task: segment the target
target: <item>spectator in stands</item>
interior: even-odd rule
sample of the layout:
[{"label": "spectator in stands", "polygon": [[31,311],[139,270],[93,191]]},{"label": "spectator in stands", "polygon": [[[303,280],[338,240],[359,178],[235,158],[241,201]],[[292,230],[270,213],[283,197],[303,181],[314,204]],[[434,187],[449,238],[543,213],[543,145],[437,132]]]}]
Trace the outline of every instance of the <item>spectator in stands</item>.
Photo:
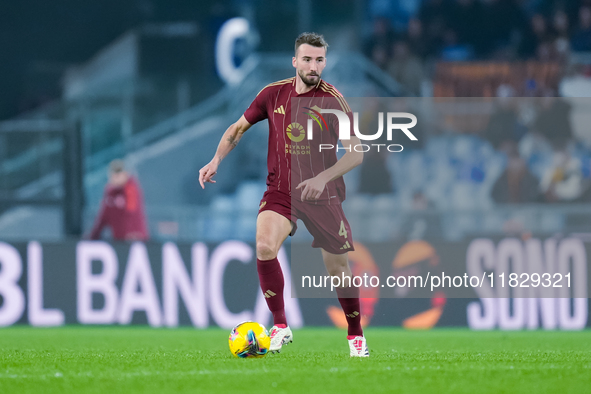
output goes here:
[{"label": "spectator in stands", "polygon": [[558,57],[555,51],[554,42],[550,40],[539,43],[536,49],[536,60],[540,62],[550,62],[558,60]]},{"label": "spectator in stands", "polygon": [[393,46],[393,56],[388,66],[388,73],[404,87],[408,95],[416,96],[420,96],[422,83],[424,78],[423,65],[420,59],[412,53],[408,45],[408,43],[402,40],[397,40]]},{"label": "spectator in stands", "polygon": [[149,238],[145,216],[142,192],[138,181],[126,171],[122,160],[115,160],[110,163],[109,170],[109,179],[108,183],[105,187],[104,194],[99,211],[92,229],[89,238],[95,240],[100,238],[103,228],[107,226],[111,228],[113,239],[121,241],[140,240],[146,240]]},{"label": "spectator in stands", "polygon": [[579,11],[579,23],[571,38],[571,46],[573,51],[580,52],[587,52],[591,51],[591,6],[582,6]]},{"label": "spectator in stands", "polygon": [[568,16],[566,12],[562,10],[558,10],[553,17],[553,28],[555,35],[553,44],[554,48],[553,49],[555,53],[558,60],[564,61],[568,56],[570,48],[570,29]]},{"label": "spectator in stands", "polygon": [[377,65],[380,69],[385,70],[387,69],[389,62],[389,49],[383,46],[379,45],[375,45],[373,48],[370,56],[373,63]]},{"label": "spectator in stands", "polygon": [[[384,149],[376,150],[373,149],[365,154],[364,159],[360,167],[358,192],[373,195],[389,193],[393,193],[393,186],[390,172],[387,165],[387,159],[391,154]],[[364,102],[365,107],[360,116],[360,130],[365,134],[372,134],[379,129],[379,120],[376,115],[380,112],[386,112],[387,110],[377,98],[369,98]],[[387,140],[385,131],[381,137],[371,142],[377,144],[388,144],[392,142]]]},{"label": "spectator in stands", "polygon": [[440,54],[441,60],[446,61],[454,61],[458,62],[471,60],[474,56],[474,52],[472,46],[458,42],[457,33],[451,29],[447,29],[443,35],[443,39],[442,48]]},{"label": "spectator in stands", "polygon": [[449,25],[450,13],[450,7],[442,0],[425,0],[422,4],[418,14],[418,18],[422,23],[424,27],[424,32],[430,41],[435,44],[441,41],[444,32]]},{"label": "spectator in stands", "polygon": [[541,103],[536,117],[533,124],[533,132],[539,134],[548,141],[555,151],[563,151],[571,141],[573,136],[570,118],[571,109],[571,105],[562,99],[554,97],[555,93],[551,91],[547,90],[544,97],[540,99]]},{"label": "spectator in stands", "polygon": [[470,45],[477,55],[481,55],[485,45],[486,38],[484,26],[484,16],[482,2],[475,0],[455,0],[455,2],[449,5],[451,9],[449,26],[457,35],[457,41],[461,44]]},{"label": "spectator in stands", "polygon": [[514,100],[515,91],[508,83],[498,86],[497,93],[498,98],[495,102],[495,107],[491,115],[488,123],[483,132],[483,138],[489,141],[496,150],[507,152],[511,146],[515,146],[525,133],[524,129],[519,122]]},{"label": "spectator in stands", "polygon": [[519,155],[516,143],[506,143],[503,148],[507,154],[507,166],[499,178],[495,182],[491,194],[492,199],[497,203],[525,203],[537,201],[539,197],[538,186],[539,182],[531,173],[528,169],[525,161]]},{"label": "spectator in stands", "polygon": [[412,53],[424,61],[432,52],[432,49],[428,39],[424,31],[422,22],[420,20],[412,17],[409,21],[405,39]]},{"label": "spectator in stands", "polygon": [[371,150],[365,154],[364,159],[360,167],[360,180],[358,190],[359,193],[363,193],[373,195],[392,193],[393,190],[390,173],[387,167],[386,161],[390,153],[382,149],[378,152],[377,150]]},{"label": "spectator in stands", "polygon": [[417,211],[421,211],[433,208],[433,204],[429,199],[422,191],[418,190],[413,193],[412,201],[411,206],[413,210]]},{"label": "spectator in stands", "polygon": [[585,191],[580,161],[572,157],[565,151],[559,151],[555,153],[552,166],[543,174],[540,184],[540,189],[544,195],[544,201],[549,202],[575,202],[578,198],[582,196]]},{"label": "spectator in stands", "polygon": [[486,42],[483,52],[492,54],[493,58],[509,58],[513,56],[518,48],[519,41],[527,29],[527,19],[521,7],[517,4],[516,0],[489,0],[484,6],[484,12],[485,16],[484,20],[485,38]]},{"label": "spectator in stands", "polygon": [[388,18],[377,18],[373,23],[373,30],[371,36],[365,40],[364,48],[365,54],[368,58],[374,59],[374,55],[377,47],[377,53],[386,51],[385,56],[382,55],[376,56],[380,59],[385,58],[384,65],[387,61],[389,56],[389,51],[394,40],[394,33]]},{"label": "spectator in stands", "polygon": [[529,58],[535,57],[538,53],[540,45],[552,42],[553,37],[548,28],[546,20],[542,14],[534,14],[530,21],[530,29],[527,30],[521,44],[520,54],[522,57]]}]

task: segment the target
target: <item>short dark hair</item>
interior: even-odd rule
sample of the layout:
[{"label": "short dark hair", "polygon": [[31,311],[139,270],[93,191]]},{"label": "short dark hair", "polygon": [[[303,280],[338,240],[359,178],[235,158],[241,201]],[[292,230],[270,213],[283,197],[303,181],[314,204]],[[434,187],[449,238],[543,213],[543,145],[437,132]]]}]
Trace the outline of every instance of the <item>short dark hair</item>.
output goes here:
[{"label": "short dark hair", "polygon": [[120,159],[116,159],[112,161],[111,161],[109,165],[109,172],[113,174],[119,173],[125,170],[125,168],[124,161]]},{"label": "short dark hair", "polygon": [[313,32],[305,32],[300,34],[297,38],[295,42],[295,52],[297,55],[297,51],[300,45],[307,44],[316,47],[324,47],[327,51],[328,45],[325,40],[323,35]]}]

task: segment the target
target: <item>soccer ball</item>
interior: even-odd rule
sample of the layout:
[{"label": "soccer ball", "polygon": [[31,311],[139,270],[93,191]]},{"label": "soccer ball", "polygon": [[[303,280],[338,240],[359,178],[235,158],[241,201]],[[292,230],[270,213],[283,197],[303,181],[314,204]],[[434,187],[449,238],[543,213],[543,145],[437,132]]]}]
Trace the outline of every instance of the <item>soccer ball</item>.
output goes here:
[{"label": "soccer ball", "polygon": [[270,346],[270,337],[265,327],[259,323],[253,322],[243,322],[234,327],[231,331],[229,338],[229,345],[231,353],[236,357],[243,358],[260,358],[266,355]]}]

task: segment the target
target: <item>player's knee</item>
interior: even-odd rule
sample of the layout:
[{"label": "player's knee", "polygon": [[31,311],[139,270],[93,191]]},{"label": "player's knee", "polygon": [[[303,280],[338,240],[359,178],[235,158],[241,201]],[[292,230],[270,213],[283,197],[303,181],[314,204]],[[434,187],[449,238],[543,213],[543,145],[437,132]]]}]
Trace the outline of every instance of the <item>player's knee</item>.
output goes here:
[{"label": "player's knee", "polygon": [[337,266],[333,266],[328,268],[327,270],[330,276],[340,276],[343,274],[347,274],[347,268],[348,267],[339,265]]},{"label": "player's knee", "polygon": [[350,270],[349,265],[347,259],[342,259],[331,259],[325,262],[326,268],[330,276],[340,276],[343,274],[350,275]]},{"label": "player's knee", "polygon": [[268,242],[258,240],[256,246],[257,259],[262,260],[269,260],[273,259],[277,256],[277,252],[273,246]]}]

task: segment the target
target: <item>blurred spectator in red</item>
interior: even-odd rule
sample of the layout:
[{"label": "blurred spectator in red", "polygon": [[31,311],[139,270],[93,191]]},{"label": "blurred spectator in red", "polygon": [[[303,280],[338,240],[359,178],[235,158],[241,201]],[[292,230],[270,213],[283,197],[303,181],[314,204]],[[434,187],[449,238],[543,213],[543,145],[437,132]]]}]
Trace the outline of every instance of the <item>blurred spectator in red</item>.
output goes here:
[{"label": "blurred spectator in red", "polygon": [[591,6],[582,6],[579,11],[579,24],[575,30],[572,36],[571,41],[571,46],[573,51],[580,52],[591,51]]},{"label": "blurred spectator in red", "polygon": [[122,241],[129,240],[147,240],[149,237],[146,224],[142,191],[137,180],[126,171],[122,160],[115,160],[110,163],[109,170],[109,181],[105,188],[104,194],[98,214],[91,232],[89,238],[95,240],[100,238],[102,230],[106,226],[111,228],[113,239]]}]

